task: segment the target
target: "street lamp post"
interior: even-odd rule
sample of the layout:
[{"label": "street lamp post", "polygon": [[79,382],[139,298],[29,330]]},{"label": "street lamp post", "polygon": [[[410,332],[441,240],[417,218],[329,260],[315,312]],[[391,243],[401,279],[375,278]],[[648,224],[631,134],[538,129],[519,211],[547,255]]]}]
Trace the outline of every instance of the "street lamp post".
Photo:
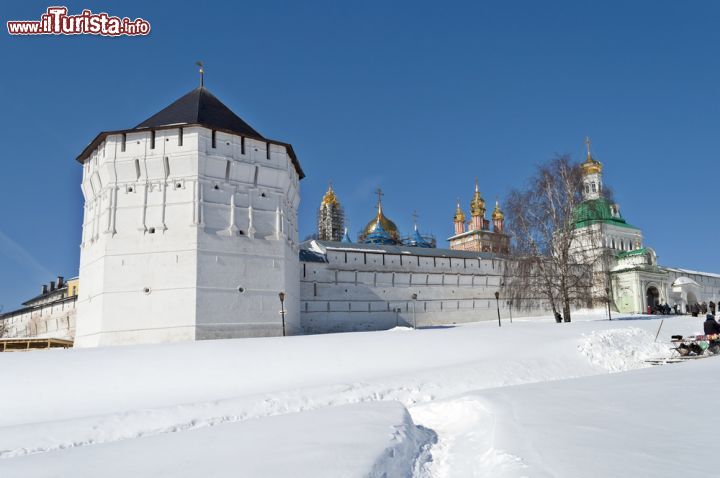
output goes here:
[{"label": "street lamp post", "polygon": [[283,336],[287,335],[286,334],[285,319],[285,310],[284,305],[285,293],[281,291],[278,295],[281,303],[281,311],[280,311],[282,319],[282,326]]},{"label": "street lamp post", "polygon": [[607,302],[608,314],[609,320],[612,320],[611,312],[611,308],[610,301],[611,303],[610,296],[610,289],[606,287],[605,292],[606,290]]},{"label": "street lamp post", "polygon": [[414,292],[411,297],[413,301],[413,327],[416,331],[417,328],[416,317],[416,303],[418,295]]},{"label": "street lamp post", "polygon": [[499,291],[497,291],[493,294],[495,295],[497,308],[498,322],[499,327],[501,327],[501,320],[499,306],[499,295],[500,295]]}]

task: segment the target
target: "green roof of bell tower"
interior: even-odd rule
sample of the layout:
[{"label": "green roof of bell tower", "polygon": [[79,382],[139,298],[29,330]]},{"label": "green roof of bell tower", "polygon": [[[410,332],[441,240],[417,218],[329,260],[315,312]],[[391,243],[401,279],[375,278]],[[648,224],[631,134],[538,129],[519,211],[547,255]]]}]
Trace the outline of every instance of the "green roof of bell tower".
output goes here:
[{"label": "green roof of bell tower", "polygon": [[637,229],[636,227],[629,224],[618,214],[614,215],[612,209],[613,204],[603,197],[597,199],[585,200],[577,206],[573,212],[573,223],[575,228],[582,228],[597,223],[611,224],[616,226]]}]

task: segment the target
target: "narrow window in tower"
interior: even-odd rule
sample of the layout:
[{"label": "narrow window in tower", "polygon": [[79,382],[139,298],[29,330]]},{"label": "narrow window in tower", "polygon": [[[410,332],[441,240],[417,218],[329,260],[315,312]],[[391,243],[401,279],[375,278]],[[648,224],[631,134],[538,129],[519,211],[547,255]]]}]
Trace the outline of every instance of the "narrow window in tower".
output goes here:
[{"label": "narrow window in tower", "polygon": [[245,137],[241,136],[241,154],[245,155]]},{"label": "narrow window in tower", "polygon": [[121,145],[121,152],[125,152],[126,150],[126,146],[127,134],[125,133],[122,134]]},{"label": "narrow window in tower", "polygon": [[216,148],[216,130],[212,130],[211,145],[212,148]]},{"label": "narrow window in tower", "polygon": [[226,161],[225,176],[225,181],[229,181],[230,177],[231,161],[229,160]]},{"label": "narrow window in tower", "polygon": [[253,182],[254,186],[257,186],[258,182],[259,170],[259,166],[255,166],[255,169]]},{"label": "narrow window in tower", "polygon": [[183,136],[184,130],[181,126],[181,128],[179,128],[178,137],[178,146],[183,146]]},{"label": "narrow window in tower", "polygon": [[153,129],[151,132],[150,141],[150,149],[155,149],[155,145],[156,133]]},{"label": "narrow window in tower", "polygon": [[141,173],[139,159],[135,159],[134,163],[135,163],[136,180],[139,180],[141,175]]},{"label": "narrow window in tower", "polygon": [[270,142],[266,143],[266,159],[271,159],[270,156]]},{"label": "narrow window in tower", "polygon": [[593,182],[592,185],[592,192],[597,192],[596,183]]},{"label": "narrow window in tower", "polygon": [[163,162],[164,168],[165,177],[166,179],[169,177],[170,173],[170,168],[169,157],[165,156],[167,157],[164,157],[164,164]]}]

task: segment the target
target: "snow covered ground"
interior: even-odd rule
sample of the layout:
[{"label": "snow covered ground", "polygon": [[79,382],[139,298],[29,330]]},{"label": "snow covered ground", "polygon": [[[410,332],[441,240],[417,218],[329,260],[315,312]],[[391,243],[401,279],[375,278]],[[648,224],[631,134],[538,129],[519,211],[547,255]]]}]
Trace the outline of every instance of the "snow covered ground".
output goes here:
[{"label": "snow covered ground", "polygon": [[618,476],[623,469],[637,476],[694,476],[706,455],[697,439],[715,426],[715,420],[701,415],[700,403],[720,390],[720,358],[648,369],[645,359],[669,354],[669,335],[701,332],[702,318],[681,317],[665,319],[658,344],[654,341],[660,319],[610,320],[591,314],[565,325],[544,319],[505,321],[501,328],[490,322],[455,327],[278,338],[245,339],[147,346],[45,351],[0,355],[3,391],[0,395],[0,476],[327,476],[448,477],[481,476]]}]

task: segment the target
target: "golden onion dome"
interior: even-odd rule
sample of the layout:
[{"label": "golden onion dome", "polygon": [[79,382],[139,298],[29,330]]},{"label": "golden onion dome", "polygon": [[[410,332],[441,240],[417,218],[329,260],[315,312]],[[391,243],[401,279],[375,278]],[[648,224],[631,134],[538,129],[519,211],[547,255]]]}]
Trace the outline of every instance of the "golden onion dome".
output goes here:
[{"label": "golden onion dome", "polygon": [[495,209],[494,210],[492,214],[492,219],[495,220],[504,219],[504,214],[501,210],[499,206],[499,201],[496,201]]},{"label": "golden onion dome", "polygon": [[484,200],[480,194],[478,185],[478,181],[476,178],[475,191],[473,197],[470,203],[470,211],[472,216],[484,216],[486,209]]},{"label": "golden onion dome", "polygon": [[376,230],[379,223],[386,233],[395,241],[400,241],[400,235],[397,227],[394,222],[387,218],[383,213],[382,204],[378,203],[377,215],[364,227],[360,235],[363,239]]},{"label": "golden onion dome", "polygon": [[602,172],[602,163],[601,163],[593,158],[591,152],[590,148],[591,142],[589,137],[586,137],[585,142],[587,149],[587,155],[586,160],[581,164],[583,171],[585,175]]},{"label": "golden onion dome", "polygon": [[465,219],[465,215],[460,206],[459,200],[458,199],[456,211],[454,217],[454,222],[460,222],[464,223],[466,218]]},{"label": "golden onion dome", "polygon": [[339,203],[331,184],[330,183],[329,187],[322,200],[321,205],[338,205]]}]

